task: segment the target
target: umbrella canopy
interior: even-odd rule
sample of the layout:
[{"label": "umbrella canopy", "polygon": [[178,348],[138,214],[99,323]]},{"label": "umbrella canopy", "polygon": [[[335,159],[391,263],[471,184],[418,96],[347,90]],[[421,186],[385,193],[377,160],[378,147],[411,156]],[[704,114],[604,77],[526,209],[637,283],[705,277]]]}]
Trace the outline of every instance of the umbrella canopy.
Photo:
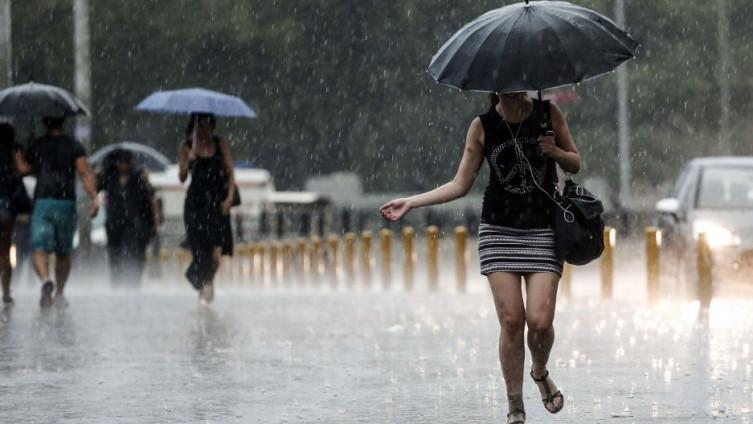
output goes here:
[{"label": "umbrella canopy", "polygon": [[432,77],[438,82],[462,89],[489,92],[536,91],[580,82],[610,71],[625,61],[634,58],[639,44],[609,19],[592,10],[563,1],[527,1],[510,5],[487,12],[462,28],[449,39],[434,56],[428,70]]},{"label": "umbrella canopy", "polygon": [[26,117],[43,116],[56,117],[76,115],[91,115],[86,107],[76,96],[65,90],[55,86],[30,82],[25,84],[9,87],[0,91],[0,116]]},{"label": "umbrella canopy", "polygon": [[202,88],[189,88],[176,90],[155,92],[143,100],[136,106],[137,110],[165,113],[181,114],[200,113],[206,113],[220,116],[256,118],[256,114],[241,98]]},{"label": "umbrella canopy", "polygon": [[108,145],[101,148],[89,156],[89,163],[95,167],[102,165],[109,153],[119,149],[128,150],[132,152],[134,157],[134,164],[138,167],[144,168],[152,172],[162,172],[171,164],[170,160],[164,155],[152,147],[143,144],[132,142],[122,142]]}]

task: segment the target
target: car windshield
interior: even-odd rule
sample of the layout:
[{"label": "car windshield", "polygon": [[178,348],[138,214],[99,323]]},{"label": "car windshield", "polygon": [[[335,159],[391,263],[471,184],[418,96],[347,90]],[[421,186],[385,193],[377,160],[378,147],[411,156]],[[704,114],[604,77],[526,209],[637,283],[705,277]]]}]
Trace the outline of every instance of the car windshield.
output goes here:
[{"label": "car windshield", "polygon": [[725,168],[707,168],[703,171],[697,199],[697,208],[728,209],[753,208],[753,167],[729,167]]}]

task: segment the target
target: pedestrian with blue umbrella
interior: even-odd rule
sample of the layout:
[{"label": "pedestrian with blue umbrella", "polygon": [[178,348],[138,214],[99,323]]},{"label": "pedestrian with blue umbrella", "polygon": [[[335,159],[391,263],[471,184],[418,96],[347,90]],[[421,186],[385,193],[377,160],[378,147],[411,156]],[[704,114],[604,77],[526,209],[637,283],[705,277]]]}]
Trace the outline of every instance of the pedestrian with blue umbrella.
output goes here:
[{"label": "pedestrian with blue umbrella", "polygon": [[[591,10],[562,1],[526,1],[486,12],[455,33],[434,56],[428,71],[437,82],[461,89],[491,93],[491,108],[471,121],[457,174],[453,180],[429,192],[390,201],[379,209],[387,220],[396,221],[413,209],[448,202],[463,196],[469,191],[484,160],[490,165],[490,180],[485,192],[479,229],[479,252],[481,272],[488,279],[500,324],[499,355],[508,398],[507,424],[525,424],[526,417],[522,391],[525,356],[524,329],[528,325],[528,344],[532,358],[531,376],[540,391],[545,409],[551,414],[563,410],[565,398],[549,375],[547,364],[554,341],[553,323],[558,284],[563,268],[563,258],[557,254],[554,227],[561,211],[554,199],[557,188],[557,166],[567,173],[577,173],[581,165],[581,159],[563,113],[556,105],[541,100],[541,90],[580,82],[612,70],[621,63],[634,57],[638,44],[609,19]],[[539,91],[538,99],[530,98],[526,91]],[[527,295],[524,303],[521,284],[524,280]]]},{"label": "pedestrian with blue umbrella", "polygon": [[205,306],[212,302],[214,295],[214,279],[223,255],[232,255],[233,243],[229,209],[240,204],[240,197],[235,184],[234,165],[229,141],[215,134],[218,116],[256,118],[256,113],[237,97],[199,88],[156,92],[145,99],[137,106],[137,110],[189,115],[184,140],[178,149],[179,178],[182,183],[191,177],[184,205],[184,222],[188,245],[192,255],[192,261],[185,274],[187,279],[199,293],[200,303]]}]

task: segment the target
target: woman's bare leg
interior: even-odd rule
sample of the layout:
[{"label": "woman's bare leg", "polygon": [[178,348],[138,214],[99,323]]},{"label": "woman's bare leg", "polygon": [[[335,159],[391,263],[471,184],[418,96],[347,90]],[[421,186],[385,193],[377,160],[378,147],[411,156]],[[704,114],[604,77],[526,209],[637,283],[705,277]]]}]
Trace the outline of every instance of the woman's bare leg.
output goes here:
[{"label": "woman's bare leg", "polygon": [[523,411],[522,389],[525,354],[524,336],[525,318],[526,314],[522,296],[520,275],[513,273],[498,272],[487,275],[501,328],[499,343],[499,357],[508,396],[510,411]]},{"label": "woman's bare leg", "polygon": [[[532,371],[536,379],[544,376],[547,371],[547,365],[555,336],[553,324],[559,278],[555,273],[531,273],[526,276],[526,320],[528,327],[528,335],[527,339],[533,362]],[[560,409],[563,401],[559,398],[555,398],[549,406],[553,409]],[[553,393],[558,391],[553,382],[549,382]]]}]

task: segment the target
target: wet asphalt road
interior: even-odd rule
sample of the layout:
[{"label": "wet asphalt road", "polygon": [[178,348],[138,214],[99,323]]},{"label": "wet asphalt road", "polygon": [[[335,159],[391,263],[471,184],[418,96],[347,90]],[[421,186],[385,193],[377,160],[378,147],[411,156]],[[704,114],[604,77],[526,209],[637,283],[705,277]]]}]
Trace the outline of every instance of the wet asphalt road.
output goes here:
[{"label": "wet asphalt road", "polygon": [[[24,287],[17,290],[15,307],[4,311],[0,323],[0,423],[154,423],[159,422],[234,423],[505,423],[505,392],[496,355],[498,328],[492,302],[481,281],[470,294],[367,290],[219,288],[216,303],[209,309],[201,309],[187,286],[147,284],[141,291],[113,291],[105,287],[82,284],[69,287],[70,308],[39,312],[36,290]],[[552,375],[566,394],[566,408],[556,417],[545,413],[534,385],[527,380],[524,387],[529,422],[664,423],[750,422],[753,412],[752,366],[753,319],[750,298],[730,297],[717,298],[706,313],[692,300],[665,301],[650,308],[630,287],[615,292],[615,300],[603,301],[585,289],[559,301],[556,323],[557,337],[551,364]]]}]

